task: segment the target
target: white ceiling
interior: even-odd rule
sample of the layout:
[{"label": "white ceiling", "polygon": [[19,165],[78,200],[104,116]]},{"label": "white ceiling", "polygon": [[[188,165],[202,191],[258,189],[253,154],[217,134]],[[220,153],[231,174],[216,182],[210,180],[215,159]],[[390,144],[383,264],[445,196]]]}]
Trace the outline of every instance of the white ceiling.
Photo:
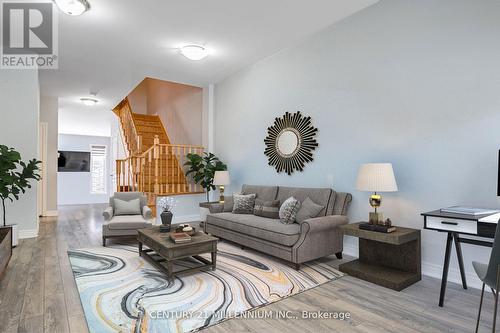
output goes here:
[{"label": "white ceiling", "polygon": [[[79,98],[97,91],[100,102],[92,111],[108,112],[115,105],[146,76],[200,86],[214,83],[243,68],[263,58],[300,41],[312,34],[378,1],[374,0],[217,0],[208,1],[191,0],[89,0],[92,7],[90,11],[78,17],[59,14],[59,69],[40,71],[41,95],[60,97],[60,107],[66,110],[81,110]],[[179,54],[177,48],[186,43],[205,44],[211,54],[203,60],[196,62],[188,60]],[[80,112],[88,112],[87,108]]]}]

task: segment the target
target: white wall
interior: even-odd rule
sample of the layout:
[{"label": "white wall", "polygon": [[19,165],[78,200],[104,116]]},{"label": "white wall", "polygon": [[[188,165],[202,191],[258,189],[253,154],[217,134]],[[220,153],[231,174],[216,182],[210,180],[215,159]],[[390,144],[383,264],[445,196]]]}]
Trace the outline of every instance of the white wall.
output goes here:
[{"label": "white wall", "polygon": [[94,106],[86,106],[82,104],[75,105],[71,103],[70,105],[59,108],[59,134],[65,134],[93,136],[111,136],[111,126],[112,118],[116,116],[108,109],[104,108],[98,104]]},{"label": "white wall", "polygon": [[[0,144],[15,148],[21,155],[24,161],[38,157],[39,104],[40,100],[39,89],[38,72],[33,70],[0,70]],[[37,184],[32,181],[32,188],[27,190],[26,194],[21,195],[20,200],[12,203],[8,200],[6,204],[7,216],[7,224],[19,224],[19,236],[23,238],[37,236],[38,232],[37,199]]]},{"label": "white wall", "polygon": [[57,212],[57,176],[58,142],[58,99],[55,97],[50,97],[42,96],[40,100],[40,122],[44,122],[48,124],[47,147],[47,174],[46,208],[50,215]]},{"label": "white wall", "polygon": [[91,194],[91,172],[58,172],[58,205],[88,204],[99,203],[108,203],[110,194],[113,191],[111,181],[111,155],[110,151],[111,143],[110,137],[89,136],[77,135],[59,134],[59,150],[74,151],[82,151],[89,152],[91,144],[105,145],[107,149],[108,162],[106,175],[108,176],[107,190],[107,194]]},{"label": "white wall", "polygon": [[[367,162],[393,162],[400,192],[385,194],[382,210],[397,225],[421,229],[424,224],[420,212],[455,204],[463,204],[500,208],[496,194],[498,149],[500,145],[500,45],[497,41],[500,30],[500,2],[455,0],[435,1],[386,0],[379,3],[329,28],[291,49],[280,52],[232,76],[216,86],[216,108],[215,131],[216,151],[229,166],[233,183],[230,190],[238,190],[243,183],[313,186],[332,186],[338,191],[352,192],[354,198],[349,214],[351,221],[366,220],[369,209],[368,194],[356,191],[355,181],[359,164]],[[263,154],[266,130],[277,116],[297,110],[312,117],[313,122],[319,129],[319,148],[315,153],[315,160],[293,176],[277,175]],[[430,231],[422,231],[423,273],[440,277],[446,235]],[[487,262],[491,250],[463,244],[464,258],[471,285],[479,285],[471,266],[471,260]],[[454,250],[449,279],[459,281]],[[356,253],[356,239],[346,238],[345,252]]]}]

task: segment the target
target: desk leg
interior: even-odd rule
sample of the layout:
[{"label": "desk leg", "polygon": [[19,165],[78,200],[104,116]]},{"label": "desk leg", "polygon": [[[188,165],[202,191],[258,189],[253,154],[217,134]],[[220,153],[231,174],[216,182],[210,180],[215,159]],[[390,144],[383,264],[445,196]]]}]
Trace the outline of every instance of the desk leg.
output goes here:
[{"label": "desk leg", "polygon": [[451,249],[453,239],[453,235],[450,231],[447,236],[447,242],[446,246],[444,262],[443,269],[441,285],[439,304],[440,307],[443,307],[444,300],[447,282],[447,278],[448,274],[450,257]]},{"label": "desk leg", "polygon": [[456,250],[459,266],[461,277],[463,288],[463,289],[467,289],[467,285],[464,267],[460,241],[459,236],[457,233],[453,233],[453,236],[455,244]]}]

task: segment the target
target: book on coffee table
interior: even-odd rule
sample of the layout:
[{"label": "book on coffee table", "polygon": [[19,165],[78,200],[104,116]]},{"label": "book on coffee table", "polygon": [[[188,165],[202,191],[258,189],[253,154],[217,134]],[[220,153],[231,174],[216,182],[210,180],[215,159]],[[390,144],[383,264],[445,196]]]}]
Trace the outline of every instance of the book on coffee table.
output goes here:
[{"label": "book on coffee table", "polygon": [[186,233],[182,232],[180,233],[172,233],[171,232],[170,237],[174,242],[175,243],[181,243],[190,242],[192,238],[191,237],[191,236]]},{"label": "book on coffee table", "polygon": [[388,226],[380,225],[365,223],[360,223],[359,225],[359,229],[385,233],[390,233],[396,231],[396,227],[392,226]]}]

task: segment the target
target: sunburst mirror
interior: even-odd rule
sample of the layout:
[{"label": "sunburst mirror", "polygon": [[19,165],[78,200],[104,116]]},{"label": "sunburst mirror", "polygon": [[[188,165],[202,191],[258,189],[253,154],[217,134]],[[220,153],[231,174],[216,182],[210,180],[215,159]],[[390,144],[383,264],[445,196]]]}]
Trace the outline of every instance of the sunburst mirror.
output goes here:
[{"label": "sunburst mirror", "polygon": [[315,138],[319,129],[312,126],[311,117],[304,117],[299,110],[293,114],[286,112],[281,118],[275,118],[274,124],[268,128],[268,134],[264,141],[266,145],[265,154],[268,158],[269,165],[275,167],[278,173],[285,171],[289,176],[296,170],[303,171],[306,163],[313,161],[313,151],[317,148],[318,144]]}]

